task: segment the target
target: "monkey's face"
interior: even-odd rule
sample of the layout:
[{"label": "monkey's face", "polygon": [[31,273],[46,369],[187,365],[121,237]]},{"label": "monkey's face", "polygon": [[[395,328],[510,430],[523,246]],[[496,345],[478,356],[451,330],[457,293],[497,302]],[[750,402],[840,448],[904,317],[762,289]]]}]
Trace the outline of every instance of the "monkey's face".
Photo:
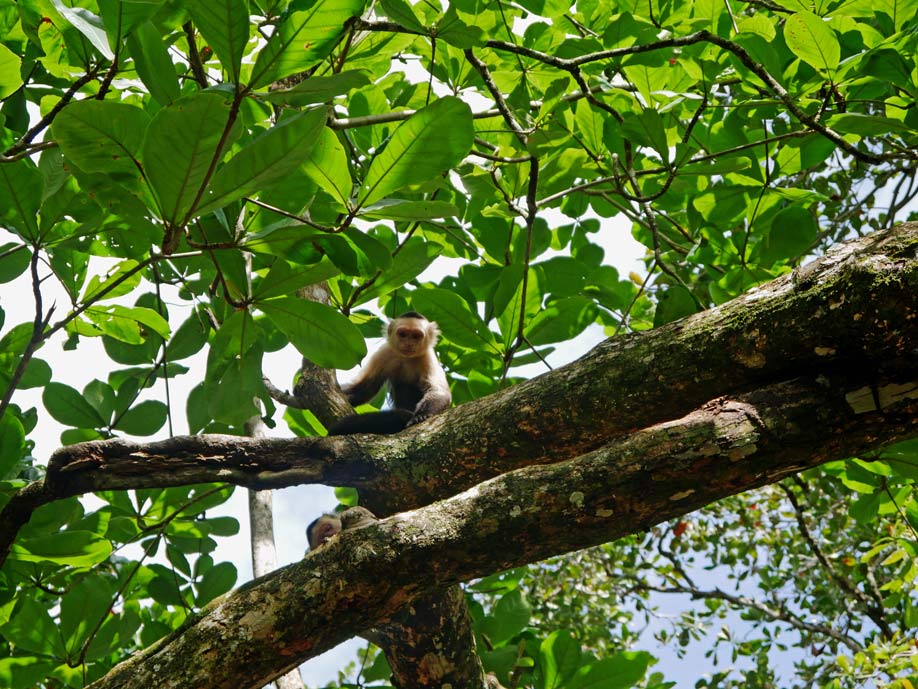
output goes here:
[{"label": "monkey's face", "polygon": [[317,548],[341,531],[341,523],[338,518],[330,517],[321,517],[312,529],[308,537],[311,549]]},{"label": "monkey's face", "polygon": [[410,358],[423,355],[430,346],[427,327],[429,323],[416,319],[400,319],[400,322],[396,323],[389,341],[403,357]]}]

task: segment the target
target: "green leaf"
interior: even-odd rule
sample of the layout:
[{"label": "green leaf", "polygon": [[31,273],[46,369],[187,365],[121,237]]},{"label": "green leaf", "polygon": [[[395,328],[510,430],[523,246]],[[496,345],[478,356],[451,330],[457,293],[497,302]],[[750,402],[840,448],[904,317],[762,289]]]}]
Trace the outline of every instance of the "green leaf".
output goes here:
[{"label": "green leaf", "polygon": [[59,628],[68,652],[72,656],[76,656],[84,643],[95,631],[97,625],[108,616],[115,601],[114,588],[110,580],[100,575],[90,575],[82,579],[65,594],[61,601],[61,607]]},{"label": "green leaf", "polygon": [[579,670],[575,679],[571,685],[571,689],[627,689],[637,685],[644,676],[652,658],[647,652],[622,652],[589,664]]},{"label": "green leaf", "polygon": [[138,107],[120,102],[86,99],[69,105],[57,115],[52,126],[52,134],[60,146],[65,156],[85,172],[113,173],[129,177],[137,177],[140,173],[137,162],[145,132],[150,121],[149,115]]},{"label": "green leaf", "polygon": [[823,19],[810,12],[798,12],[787,18],[784,28],[784,37],[788,47],[796,56],[823,74],[830,75],[838,67],[841,56],[841,49],[835,33]]},{"label": "green leaf", "polygon": [[55,9],[96,48],[103,57],[110,61],[114,59],[114,54],[110,47],[102,18],[81,7],[69,7],[59,0],[52,0]]},{"label": "green leaf", "polygon": [[40,685],[42,679],[49,675],[55,664],[45,659],[32,656],[17,655],[16,657],[9,657],[0,659],[0,685],[12,689],[29,689]]},{"label": "green leaf", "polygon": [[157,400],[146,400],[134,406],[122,415],[115,424],[114,429],[133,435],[142,436],[152,435],[162,428],[166,421],[169,408],[163,403]]},{"label": "green leaf", "polygon": [[422,273],[434,260],[439,254],[440,248],[436,245],[415,237],[402,246],[402,250],[393,257],[391,264],[370,288],[362,293],[356,303],[360,304],[387,293],[406,284]]},{"label": "green leaf", "polygon": [[200,311],[196,311],[178,327],[168,344],[168,361],[177,361],[192,356],[201,350],[206,343],[210,329],[209,323]]},{"label": "green leaf", "polygon": [[22,456],[25,437],[25,431],[21,423],[13,414],[11,409],[7,409],[0,419],[0,479],[5,478],[17,465]]},{"label": "green leaf", "polygon": [[[168,323],[161,315],[152,309],[141,307],[129,307],[118,305],[109,305],[104,307],[94,308],[87,310],[87,314],[93,316],[93,321],[102,328],[105,333],[117,337],[116,333],[124,322],[143,325],[163,338],[168,338],[170,330]],[[142,338],[134,343],[143,342]]]},{"label": "green leaf", "polygon": [[395,199],[385,199],[362,209],[359,214],[360,217],[370,219],[417,220],[423,220],[454,217],[461,215],[460,211],[454,204],[442,201],[407,201]]},{"label": "green leaf", "polygon": [[321,188],[333,197],[339,204],[341,210],[347,209],[353,184],[348,166],[347,155],[343,146],[336,135],[331,129],[325,128],[320,133],[319,139],[304,167],[305,173]]},{"label": "green leaf", "polygon": [[403,0],[381,0],[380,5],[385,15],[393,21],[402,26],[413,31],[425,34],[426,30],[425,26],[417,17],[408,3]]},{"label": "green leaf", "polygon": [[250,23],[248,6],[245,0],[189,0],[187,5],[195,25],[209,44],[234,83],[238,84],[240,80],[240,67],[244,50],[249,38]]},{"label": "green leaf", "polygon": [[575,639],[572,633],[566,630],[557,630],[551,634],[544,640],[539,648],[539,658],[543,681],[542,685],[543,689],[557,689],[566,685],[580,667],[582,653],[579,642]]},{"label": "green leaf", "polygon": [[56,533],[45,536],[21,539],[11,548],[10,559],[28,562],[41,562],[46,561],[74,567],[90,567],[106,560],[112,552],[111,543],[97,534],[89,531],[76,530]]},{"label": "green leaf", "polygon": [[454,97],[445,97],[418,111],[397,128],[383,150],[374,159],[367,173],[359,206],[368,206],[406,186],[431,180],[463,159],[471,148],[474,130],[469,106],[463,101]]},{"label": "green leaf", "polygon": [[28,268],[31,258],[31,253],[28,247],[23,244],[13,242],[0,245],[0,283],[4,283],[12,281],[20,275]]},{"label": "green leaf", "polygon": [[[142,277],[141,271],[136,270],[139,262],[129,259],[120,262],[103,274],[96,274],[91,277],[84,289],[80,301],[87,302],[119,297],[130,293],[139,285]],[[98,296],[104,291],[104,295]]]},{"label": "green leaf", "polygon": [[475,350],[482,349],[483,344],[493,342],[493,335],[489,332],[477,313],[473,313],[466,301],[456,293],[442,288],[427,288],[416,290],[411,293],[411,303],[414,309],[422,313],[432,321],[437,322],[445,337],[455,344]]},{"label": "green leaf", "polygon": [[314,76],[306,79],[290,88],[271,91],[261,96],[268,102],[296,107],[327,102],[338,96],[372,83],[369,73],[364,70],[348,70],[329,76]]},{"label": "green leaf", "polygon": [[276,259],[267,275],[255,288],[254,295],[256,300],[264,300],[274,297],[293,294],[302,287],[320,282],[340,274],[340,269],[324,256],[322,261],[312,266],[294,269],[289,263],[281,258]]},{"label": "green leaf", "polygon": [[290,175],[303,163],[316,143],[327,118],[327,109],[323,107],[285,119],[264,133],[236,154],[214,174],[208,190],[198,207],[197,213],[202,214],[221,208],[241,197],[254,194]]},{"label": "green leaf", "polygon": [[501,596],[492,614],[482,620],[480,631],[487,636],[491,644],[495,647],[503,645],[512,639],[526,628],[530,623],[532,615],[531,607],[520,589],[516,588]]},{"label": "green leaf", "polygon": [[197,592],[195,600],[198,606],[202,606],[219,596],[231,590],[237,580],[237,571],[234,565],[228,562],[221,562],[205,572],[196,586]]},{"label": "green leaf", "polygon": [[175,68],[162,37],[152,22],[146,21],[139,24],[127,39],[127,45],[134,60],[134,68],[154,99],[161,105],[166,106],[179,99],[181,93]]},{"label": "green leaf", "polygon": [[639,115],[627,117],[621,126],[625,133],[633,137],[635,141],[653,148],[660,156],[664,162],[669,161],[669,153],[665,125],[661,116],[656,110],[648,108],[641,111]]},{"label": "green leaf", "polygon": [[27,158],[10,163],[0,164],[0,226],[6,227],[25,239],[32,240],[38,237],[37,215],[42,196],[43,180],[38,168]]},{"label": "green leaf", "polygon": [[56,420],[62,424],[76,428],[99,428],[105,426],[106,422],[78,391],[62,383],[52,382],[46,386],[42,396],[43,403],[49,414]]},{"label": "green leaf", "polygon": [[33,357],[28,363],[25,371],[17,386],[17,389],[26,389],[39,387],[43,387],[51,380],[52,374],[52,370],[49,364],[43,360]]},{"label": "green leaf", "polygon": [[854,113],[845,113],[835,115],[827,119],[826,124],[831,128],[840,132],[856,134],[863,136],[879,136],[887,134],[913,134],[915,129],[906,123],[892,118]]},{"label": "green leaf", "polygon": [[366,344],[359,330],[344,316],[326,305],[304,299],[287,297],[259,302],[258,306],[290,340],[300,353],[321,367],[347,369],[359,362],[366,353]]},{"label": "green leaf", "polygon": [[20,58],[4,45],[0,44],[0,100],[4,99],[16,92],[23,83],[20,72],[21,68],[21,62]]},{"label": "green leaf", "polygon": [[[32,597],[24,597],[22,603],[11,620],[0,629],[5,640],[11,643],[20,650],[41,655],[62,658],[65,654],[60,633],[46,608]],[[18,546],[14,545],[10,557],[17,550]]]},{"label": "green leaf", "polygon": [[366,0],[318,0],[309,10],[293,13],[279,25],[257,57],[253,68],[250,87],[256,89],[287,76],[302,71],[327,56],[344,32],[346,21],[363,13]]},{"label": "green leaf", "polygon": [[819,229],[816,219],[808,210],[798,205],[791,205],[777,213],[772,221],[771,228],[763,245],[761,253],[761,261],[767,265],[780,260],[797,259],[805,255],[811,250],[818,237]]},{"label": "green leaf", "polygon": [[162,6],[160,0],[98,0],[99,9],[107,30],[112,46],[122,37],[117,35],[116,29],[120,29],[122,35],[126,35],[146,20],[151,19]]},{"label": "green leaf", "polygon": [[230,103],[221,93],[201,92],[183,98],[158,112],[149,125],[142,147],[142,158],[146,176],[156,195],[161,218],[171,224],[180,224],[193,210],[196,198],[207,177],[210,166],[226,152],[232,136],[223,139],[230,112]]},{"label": "green leaf", "polygon": [[527,326],[526,333],[527,338],[533,345],[542,345],[569,340],[582,332],[585,328],[596,320],[597,314],[597,308],[593,300],[580,296],[572,296],[554,301],[549,306],[538,313]]}]

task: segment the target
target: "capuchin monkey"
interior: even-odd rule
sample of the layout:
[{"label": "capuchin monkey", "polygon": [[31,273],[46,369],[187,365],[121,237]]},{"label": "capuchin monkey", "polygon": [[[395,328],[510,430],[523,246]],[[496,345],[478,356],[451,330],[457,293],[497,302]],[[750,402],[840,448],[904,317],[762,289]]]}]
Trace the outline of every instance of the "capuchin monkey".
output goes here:
[{"label": "capuchin monkey", "polygon": [[434,352],[439,333],[436,323],[431,322],[419,313],[411,311],[403,314],[389,323],[385,331],[385,341],[369,358],[356,379],[340,388],[353,406],[365,403],[374,397],[384,383],[388,383],[388,389],[394,408],[386,411],[347,416],[329,428],[328,435],[346,435],[358,433],[392,434],[400,431],[448,408],[451,402],[451,395],[445,373]]},{"label": "capuchin monkey", "polygon": [[356,506],[347,509],[339,514],[333,513],[326,513],[315,519],[307,526],[306,533],[310,550],[315,550],[343,530],[353,530],[363,528],[372,524],[377,521],[375,515],[364,507]]},{"label": "capuchin monkey", "polygon": [[337,514],[331,513],[325,513],[311,522],[307,527],[306,533],[310,551],[316,549],[341,531],[342,527],[341,519]]}]

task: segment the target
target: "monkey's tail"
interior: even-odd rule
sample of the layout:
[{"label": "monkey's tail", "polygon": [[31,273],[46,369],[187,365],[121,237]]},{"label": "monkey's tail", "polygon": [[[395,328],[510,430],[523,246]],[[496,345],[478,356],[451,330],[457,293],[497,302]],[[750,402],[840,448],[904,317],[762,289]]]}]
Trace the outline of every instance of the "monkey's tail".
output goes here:
[{"label": "monkey's tail", "polygon": [[395,409],[363,414],[355,414],[344,417],[334,424],[328,430],[328,435],[347,435],[360,433],[381,434],[394,434],[404,429],[413,415],[411,411],[400,409]]}]

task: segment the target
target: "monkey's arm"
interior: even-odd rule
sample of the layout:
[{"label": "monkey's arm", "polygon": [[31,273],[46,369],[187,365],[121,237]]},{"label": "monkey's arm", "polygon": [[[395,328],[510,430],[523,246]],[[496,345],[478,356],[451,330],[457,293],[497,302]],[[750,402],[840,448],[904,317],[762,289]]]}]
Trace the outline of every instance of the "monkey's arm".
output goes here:
[{"label": "monkey's arm", "polygon": [[441,366],[437,362],[432,374],[422,385],[423,394],[414,409],[414,413],[406,426],[413,425],[448,408],[451,403],[451,395],[448,383]]},{"label": "monkey's arm", "polygon": [[387,378],[387,363],[395,355],[383,346],[370,356],[354,381],[340,386],[342,391],[352,406],[356,406],[370,401],[378,392]]}]

